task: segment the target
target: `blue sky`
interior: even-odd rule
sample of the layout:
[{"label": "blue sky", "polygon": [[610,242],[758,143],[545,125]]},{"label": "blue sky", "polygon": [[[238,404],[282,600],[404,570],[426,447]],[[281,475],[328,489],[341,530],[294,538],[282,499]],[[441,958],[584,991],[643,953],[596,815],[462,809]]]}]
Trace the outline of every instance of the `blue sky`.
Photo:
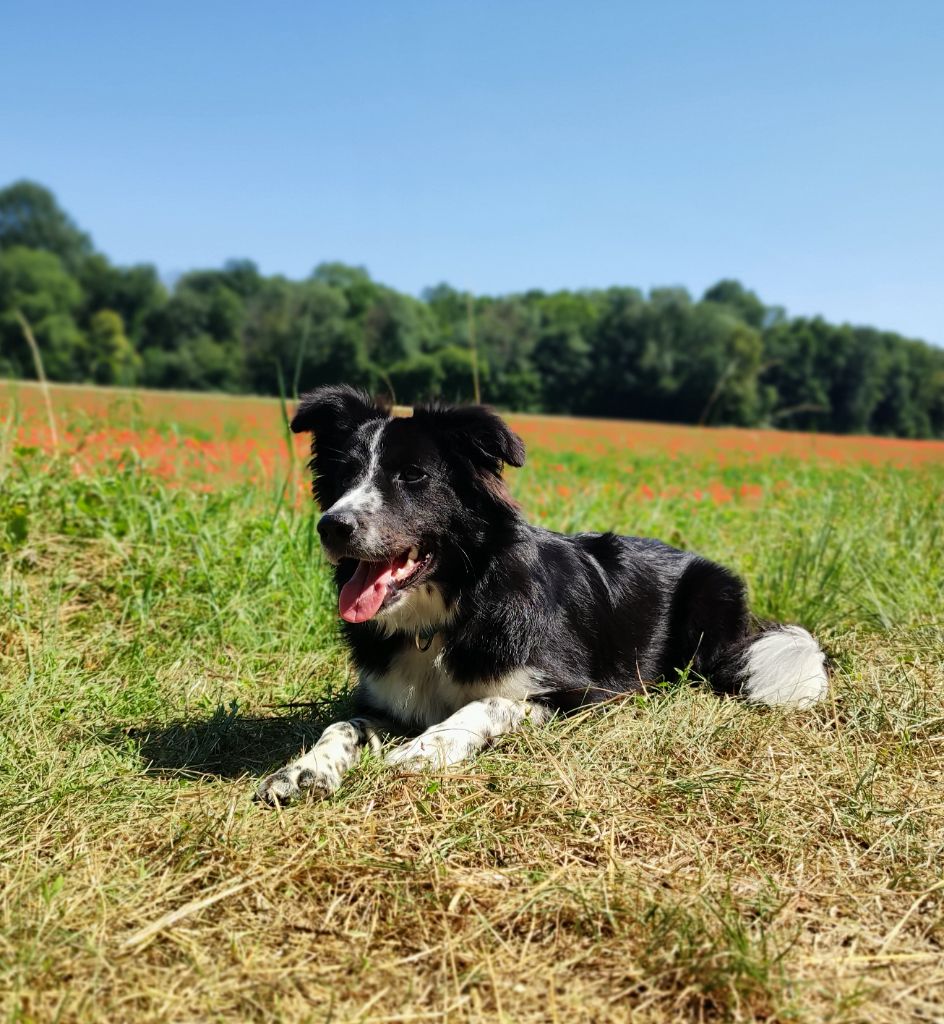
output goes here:
[{"label": "blue sky", "polygon": [[531,288],[682,284],[697,294],[720,277],[734,276],[792,312],[878,325],[944,344],[944,2],[704,2],[618,3],[506,2],[260,3],[57,3],[16,1],[2,8],[0,183],[27,176],[50,186],[102,250],[117,262],[153,262],[166,274],[246,255],[267,272],[303,276],[324,259],[365,264],[376,278],[413,293],[440,281],[490,294]]}]

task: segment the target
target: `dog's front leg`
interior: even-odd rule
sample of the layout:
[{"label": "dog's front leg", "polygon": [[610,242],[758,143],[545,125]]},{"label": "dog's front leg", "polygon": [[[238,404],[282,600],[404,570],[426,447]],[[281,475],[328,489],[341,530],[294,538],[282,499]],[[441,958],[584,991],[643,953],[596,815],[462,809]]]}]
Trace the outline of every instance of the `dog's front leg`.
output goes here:
[{"label": "dog's front leg", "polygon": [[340,721],[328,726],[314,746],[297,760],[265,778],[257,787],[256,798],[270,804],[288,804],[307,790],[320,797],[326,797],[337,790],[344,775],[356,762],[364,746],[369,745],[375,753],[380,750],[379,724],[370,719],[357,718],[347,721]]},{"label": "dog's front leg", "polygon": [[526,720],[540,724],[548,720],[552,713],[547,707],[525,700],[518,700],[502,697],[492,697],[472,701],[440,723],[430,727],[414,739],[396,747],[386,755],[385,760],[390,765],[414,764],[442,768],[466,760],[501,736],[519,730]]}]

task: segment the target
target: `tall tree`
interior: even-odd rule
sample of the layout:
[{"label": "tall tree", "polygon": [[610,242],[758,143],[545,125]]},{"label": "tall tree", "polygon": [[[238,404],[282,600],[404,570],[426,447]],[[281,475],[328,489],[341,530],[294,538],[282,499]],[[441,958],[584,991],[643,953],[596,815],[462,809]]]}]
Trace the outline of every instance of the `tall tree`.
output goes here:
[{"label": "tall tree", "polygon": [[76,272],[87,257],[94,251],[91,240],[59,206],[53,192],[38,184],[24,179],[0,190],[0,251],[20,246],[36,250],[42,250],[55,254],[70,272]]},{"label": "tall tree", "polygon": [[33,361],[17,313],[22,314],[30,325],[40,350],[47,375],[54,380],[82,380],[86,372],[88,351],[85,338],[76,321],[82,298],[80,285],[66,270],[58,256],[51,252],[14,246],[0,252],[0,375],[31,378],[35,376]]}]

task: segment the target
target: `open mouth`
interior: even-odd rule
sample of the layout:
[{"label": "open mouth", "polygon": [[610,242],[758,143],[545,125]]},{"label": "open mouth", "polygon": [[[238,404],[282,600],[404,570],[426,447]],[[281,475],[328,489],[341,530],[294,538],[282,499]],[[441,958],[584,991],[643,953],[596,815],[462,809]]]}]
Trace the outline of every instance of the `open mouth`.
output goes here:
[{"label": "open mouth", "polygon": [[359,623],[371,619],[383,608],[396,600],[401,592],[416,584],[429,568],[433,557],[431,552],[423,554],[415,546],[387,561],[375,561],[359,560],[350,579],[343,585],[339,597],[339,614],[346,622]]}]

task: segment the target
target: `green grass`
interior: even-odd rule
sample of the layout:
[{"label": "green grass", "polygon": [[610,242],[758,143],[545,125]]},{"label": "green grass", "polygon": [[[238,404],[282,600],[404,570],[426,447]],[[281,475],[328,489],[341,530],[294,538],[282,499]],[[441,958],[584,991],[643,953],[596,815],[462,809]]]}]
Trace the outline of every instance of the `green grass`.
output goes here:
[{"label": "green grass", "polygon": [[[609,529],[655,535],[728,563],[747,577],[758,613],[804,623],[820,635],[835,663],[831,700],[812,712],[794,715],[753,710],[689,687],[524,733],[451,775],[413,775],[363,761],[333,799],[274,813],[250,802],[254,779],[294,755],[345,704],[352,677],[337,634],[334,590],[318,548],[311,508],[296,510],[277,485],[222,484],[211,494],[170,486],[133,465],[76,479],[67,459],[17,450],[8,431],[0,458],[0,1002],[8,1021],[599,1021],[758,1020],[787,1022],[940,1020],[944,1012],[944,795],[944,562],[940,532],[944,470],[825,466],[784,459],[715,466],[710,461],[624,453],[596,456],[535,451],[513,482],[517,496],[537,520],[556,529]],[[760,486],[760,498],[718,504],[691,496],[712,481]],[[679,496],[642,500],[641,484]]]}]

